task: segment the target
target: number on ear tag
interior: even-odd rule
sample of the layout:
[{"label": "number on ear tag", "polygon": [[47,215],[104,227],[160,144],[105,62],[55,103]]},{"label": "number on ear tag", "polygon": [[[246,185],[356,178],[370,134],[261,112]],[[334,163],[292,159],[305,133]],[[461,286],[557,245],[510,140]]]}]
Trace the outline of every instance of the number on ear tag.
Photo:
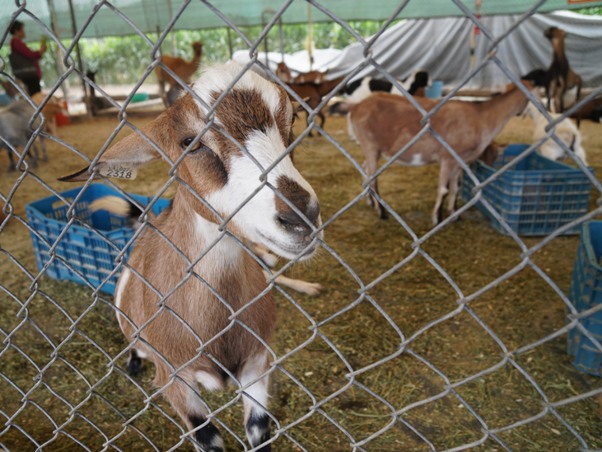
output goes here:
[{"label": "number on ear tag", "polygon": [[126,166],[122,164],[107,164],[103,165],[99,165],[98,173],[106,177],[118,178],[125,179],[134,179],[137,174],[137,168],[133,167]]}]

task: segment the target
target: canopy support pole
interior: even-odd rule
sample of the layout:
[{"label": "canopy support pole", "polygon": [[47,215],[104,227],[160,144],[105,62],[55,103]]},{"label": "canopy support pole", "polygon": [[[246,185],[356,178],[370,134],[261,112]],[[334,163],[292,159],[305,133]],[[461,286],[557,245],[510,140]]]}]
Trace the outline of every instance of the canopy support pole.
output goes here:
[{"label": "canopy support pole", "polygon": [[[58,41],[60,39],[59,30],[58,30],[55,6],[54,5],[54,0],[47,0],[48,5],[50,14],[51,28]],[[64,73],[66,69],[63,63],[63,56],[60,45],[57,45],[56,53],[55,58],[56,58],[55,65],[58,74]],[[60,87],[63,94],[63,99],[68,101],[69,97],[69,82],[67,78],[61,83]]]},{"label": "canopy support pole", "polygon": [[[79,40],[75,45],[78,68],[82,75],[81,80],[83,90],[84,102],[86,110],[86,114],[90,117],[92,111],[91,104],[91,100],[88,91],[87,86],[84,79],[85,74],[84,72],[79,43]],[[75,16],[73,6],[72,0],[68,0],[69,6],[73,36],[75,37],[77,33],[77,29]]]}]

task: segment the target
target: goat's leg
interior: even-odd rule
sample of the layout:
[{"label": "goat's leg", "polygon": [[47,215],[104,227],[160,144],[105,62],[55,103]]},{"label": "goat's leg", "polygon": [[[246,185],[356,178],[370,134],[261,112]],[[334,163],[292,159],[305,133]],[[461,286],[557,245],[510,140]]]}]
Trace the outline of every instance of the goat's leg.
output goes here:
[{"label": "goat's leg", "polygon": [[[318,283],[312,283],[297,279],[290,278],[283,275],[281,275],[275,278],[275,283],[312,296],[318,295],[322,288],[322,286]],[[277,264],[278,258],[273,254],[263,245],[252,243],[251,248],[256,255],[267,265],[272,268]],[[271,276],[264,270],[263,272],[267,282]]]},{"label": "goat's leg", "polygon": [[[29,155],[31,156],[32,164],[35,157],[36,165],[38,160],[48,161],[47,153],[46,148],[44,136],[38,135],[38,137],[32,144],[31,148],[35,151]],[[38,147],[38,138],[39,138],[40,147]],[[41,147],[41,152],[39,151]]]},{"label": "goat's leg", "polygon": [[46,146],[45,141],[45,137],[44,137],[40,135],[40,144],[42,151],[42,157],[43,161],[48,162],[48,158]]},{"label": "goat's leg", "polygon": [[321,128],[324,129],[325,120],[325,116],[322,112],[321,109],[318,113],[318,116],[320,119],[321,120],[320,125]]},{"label": "goat's leg", "polygon": [[272,268],[276,265],[278,261],[278,257],[269,251],[265,246],[255,243],[251,243],[250,246],[251,249],[259,259],[261,259],[268,267]]},{"label": "goat's leg", "polygon": [[350,115],[347,115],[348,133],[349,137],[352,141],[357,142],[357,140],[351,121]]},{"label": "goat's leg", "polygon": [[441,222],[443,218],[443,213],[442,211],[444,198],[448,194],[449,190],[450,176],[451,178],[452,170],[451,165],[445,160],[440,163],[440,169],[438,189],[436,203],[433,211],[432,218],[433,226],[435,226]]},{"label": "goat's leg", "polygon": [[[315,95],[309,96],[309,99],[306,101],[309,107],[314,110],[319,104],[321,99],[318,95],[318,97],[315,97]],[[310,118],[310,113],[308,110],[306,118],[306,123],[308,128],[310,127],[310,123],[309,116]],[[313,137],[313,129],[310,129],[310,131],[308,135],[309,137]],[[318,112],[318,116],[319,118],[321,112]]]},{"label": "goat's leg", "polygon": [[[381,219],[387,219],[388,215],[386,211],[379,201],[377,196],[379,195],[377,178],[374,178],[369,184],[371,189],[369,193],[369,202],[370,206],[378,211]],[[378,157],[379,155],[377,151],[369,149],[368,151],[364,152],[366,159],[363,164],[363,168],[366,173],[366,182],[376,172],[378,164]]]},{"label": "goat's leg", "polygon": [[157,370],[157,376],[154,383],[157,387],[164,388],[163,395],[170,403],[180,417],[186,424],[190,430],[197,429],[194,434],[194,438],[202,450],[206,452],[223,452],[224,448],[223,440],[218,430],[212,423],[207,421],[207,414],[205,406],[201,400],[200,396],[194,388],[197,384],[192,379],[177,377],[171,382],[166,372]]},{"label": "goat's leg", "polygon": [[[266,352],[262,352],[247,361],[239,375],[239,381],[243,388],[243,397],[245,426],[248,440],[252,447],[255,448],[264,443],[270,439],[270,418],[267,411],[269,376],[263,376],[268,369],[268,361]],[[267,444],[257,450],[263,452],[271,452],[271,444]]]},{"label": "goat's leg", "polygon": [[165,89],[165,82],[159,77],[158,76],[159,94],[161,99],[163,103],[166,108],[169,107],[169,106]]},{"label": "goat's leg", "polygon": [[8,147],[4,148],[6,149],[8,155],[9,161],[9,172],[11,172],[15,171],[16,167],[13,155],[11,149]]},{"label": "goat's leg", "polygon": [[555,100],[557,88],[557,81],[555,77],[550,80],[546,89],[547,99],[547,111],[551,111],[552,104],[553,98],[555,102]]},{"label": "goat's leg", "polygon": [[135,377],[139,375],[142,368],[142,358],[145,356],[137,350],[133,348],[130,351],[130,352],[126,368],[131,376]]},{"label": "goat's leg", "polygon": [[[299,292],[307,294],[313,296],[318,295],[322,289],[322,286],[318,283],[311,283],[303,280],[290,278],[283,275],[279,275],[274,280],[276,283],[286,287],[288,287]],[[268,282],[271,276],[264,270],[264,275],[266,278]]]},{"label": "goat's leg", "polygon": [[[577,83],[576,88],[577,86],[576,93],[575,103],[576,105],[579,101],[582,85],[582,81],[578,79]],[[580,129],[581,115],[578,110],[577,115],[576,122],[576,126],[578,130]]]},{"label": "goat's leg", "polygon": [[34,169],[37,165],[37,161],[39,160],[39,156],[40,154],[39,149],[35,141],[31,144],[30,148],[27,152],[27,154],[30,158],[31,164]]},{"label": "goat's leg", "polygon": [[564,104],[563,100],[564,94],[566,90],[566,80],[561,78],[557,79],[557,84],[554,99],[554,103],[555,113],[562,113],[564,109]]},{"label": "goat's leg", "polygon": [[450,216],[456,211],[457,207],[457,197],[459,186],[460,168],[458,167],[451,171],[453,172],[450,177],[449,190],[447,202],[447,208],[449,216]]}]

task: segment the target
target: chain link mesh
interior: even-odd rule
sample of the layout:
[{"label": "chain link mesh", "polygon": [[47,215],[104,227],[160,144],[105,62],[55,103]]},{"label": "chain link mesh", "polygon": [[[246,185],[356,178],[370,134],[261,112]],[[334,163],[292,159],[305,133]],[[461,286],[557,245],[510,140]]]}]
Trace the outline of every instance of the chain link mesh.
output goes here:
[{"label": "chain link mesh", "polygon": [[[453,148],[431,128],[429,119],[487,64],[496,64],[535,104],[540,101],[520,84],[519,75],[495,55],[496,47],[546,2],[538,1],[508,30],[497,37],[460,0],[452,0],[492,44],[487,59],[477,66],[429,113],[408,96],[423,116],[423,128],[418,136],[431,133],[457,161],[475,185],[472,198],[437,226],[422,232],[387,202],[387,196],[377,197],[399,227],[389,243],[357,242],[351,230],[331,244],[329,236],[347,216],[370,215],[356,207],[371,193],[370,182],[391,168],[394,157],[368,179],[351,145],[343,144],[336,130],[322,128],[315,120],[334,95],[325,96],[315,110],[291,90],[290,94],[308,111],[309,123],[281,159],[299,146],[309,149],[305,141],[311,129],[350,165],[346,172],[365,178],[345,201],[329,204],[321,229],[326,233],[320,257],[312,265],[315,279],[325,278],[329,285],[316,302],[276,283],[275,278],[293,269],[299,257],[273,271],[267,289],[236,312],[221,294],[209,288],[230,313],[230,324],[210,341],[217,341],[237,324],[261,342],[261,337],[237,318],[270,289],[276,293],[281,313],[274,344],[263,343],[269,352],[272,399],[269,408],[274,446],[279,450],[462,450],[483,447],[489,450],[531,449],[586,450],[602,447],[596,397],[602,397],[599,381],[574,371],[563,346],[567,333],[580,332],[602,353],[598,339],[584,325],[584,320],[602,312],[602,304],[581,312],[567,295],[569,268],[560,269],[567,276],[558,281],[538,257],[545,252],[573,253],[578,239],[561,237],[562,233],[602,214],[598,203],[585,215],[544,237],[529,240],[518,236],[483,195],[483,190],[512,168],[509,163],[481,182]],[[0,226],[3,277],[0,286],[2,305],[0,376],[2,380],[0,445],[8,450],[59,449],[173,450],[194,445],[194,432],[188,430],[161,396],[178,378],[178,370],[165,360],[173,373],[167,386],[153,387],[149,370],[133,378],[125,368],[127,354],[142,337],[145,325],[138,325],[135,342],[127,345],[115,321],[116,305],[101,290],[111,277],[126,268],[135,273],[124,257],[143,230],[152,229],[193,267],[225,236],[231,237],[266,270],[270,268],[227,228],[244,203],[228,218],[220,218],[222,235],[192,262],[149,219],[153,204],[186,182],[177,175],[181,160],[173,162],[165,180],[151,183],[149,206],[142,206],[141,226],[123,248],[99,234],[100,238],[119,252],[110,275],[100,285],[89,282],[81,287],[44,277],[49,266],[58,261],[86,280],[85,274],[56,252],[74,224],[81,224],[75,208],[84,192],[67,200],[54,180],[40,176],[24,152],[12,148],[19,169],[7,190],[0,193],[6,217]],[[101,0],[67,48],[20,2],[11,18],[28,15],[57,43],[64,55],[64,71],[49,90],[53,95],[67,78],[74,74],[119,108],[114,129],[98,153],[89,154],[84,142],[58,138],[37,127],[26,149],[41,135],[67,151],[78,164],[95,164],[123,128],[143,133],[126,110],[134,95],[160,63],[159,48],[190,3],[183,2],[154,43],[114,4]],[[77,68],[74,48],[99,9],[110,9],[146,41],[154,58],[124,101],[119,103]],[[464,237],[464,249],[455,253],[452,273],[448,261],[439,257],[459,227],[457,221],[480,201],[507,233],[513,261],[497,274],[482,267],[495,267],[496,255],[484,255],[479,237]],[[201,395],[210,419],[222,433],[229,448],[248,450],[239,410],[247,384],[216,395],[190,388]],[[24,215],[22,190],[33,185],[40,194],[57,196],[68,208],[66,223],[56,239],[43,238]],[[402,2],[377,34],[367,41],[318,1],[307,2],[343,27],[365,46],[364,57],[331,93],[335,93],[364,68],[371,66],[407,96],[407,91],[373,58],[371,47],[409,2]],[[261,44],[293,1],[284,2],[256,40],[252,40],[211,2],[202,3],[248,44],[252,65],[276,76],[258,57]],[[27,241],[31,233],[47,245],[49,258],[38,271],[30,247],[24,251],[7,240]],[[554,125],[602,93],[599,87],[548,125],[549,136],[572,155],[566,144],[554,134]],[[538,312],[525,312],[520,305],[520,290],[543,293]],[[262,183],[246,201],[266,187],[293,210],[297,209],[265,177],[279,163],[262,169]],[[578,158],[574,161],[592,183],[595,198],[602,192],[600,181]],[[165,302],[173,292],[162,294],[148,284],[160,300],[161,309],[147,323],[164,312],[179,316]],[[128,193],[142,190],[105,180],[106,184],[134,202]],[[566,322],[549,321],[550,305],[566,310]],[[327,172],[313,183],[319,194],[329,189]],[[399,249],[388,262],[376,262],[384,253],[378,247]],[[548,325],[537,338],[529,333],[531,321]],[[219,217],[213,206],[187,186],[199,202]],[[220,361],[207,355],[225,374],[234,377]],[[519,158],[527,158],[541,142],[532,144]],[[298,159],[321,159],[310,150]],[[503,324],[517,328],[511,341]],[[2,74],[15,86],[14,79],[3,69]],[[184,330],[196,333],[180,318]],[[208,127],[217,127],[209,115]],[[241,153],[253,158],[240,144]],[[201,278],[191,271],[187,278]],[[486,240],[498,240],[492,232]],[[325,276],[336,269],[337,277]],[[407,152],[408,144],[395,157]],[[467,275],[461,269],[465,258]]]}]

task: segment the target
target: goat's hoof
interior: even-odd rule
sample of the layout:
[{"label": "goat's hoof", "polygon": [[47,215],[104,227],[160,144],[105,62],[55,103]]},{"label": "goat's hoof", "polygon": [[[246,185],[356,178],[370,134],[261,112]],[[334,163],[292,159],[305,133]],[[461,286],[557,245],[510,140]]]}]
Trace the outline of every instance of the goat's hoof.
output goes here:
[{"label": "goat's hoof", "polygon": [[142,367],[142,360],[140,357],[136,356],[131,356],[127,364],[127,370],[131,377],[136,377],[141,373]]},{"label": "goat's hoof", "polygon": [[305,291],[306,294],[312,296],[316,296],[321,292],[323,288],[321,284],[317,283],[307,283],[307,285]]},{"label": "goat's hoof", "polygon": [[385,209],[383,208],[381,208],[380,211],[380,215],[379,215],[381,220],[387,220],[389,219],[389,215]]}]

